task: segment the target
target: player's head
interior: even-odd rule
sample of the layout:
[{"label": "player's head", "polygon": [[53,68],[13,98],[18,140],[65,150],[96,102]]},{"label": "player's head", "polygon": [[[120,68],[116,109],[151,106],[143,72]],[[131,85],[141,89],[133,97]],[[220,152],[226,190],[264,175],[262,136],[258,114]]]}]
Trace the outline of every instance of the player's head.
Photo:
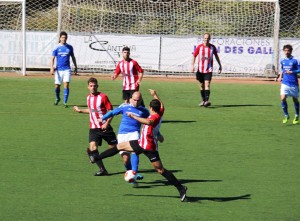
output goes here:
[{"label": "player's head", "polygon": [[129,47],[125,47],[122,49],[122,53],[123,59],[127,60],[129,58],[130,54],[130,48]]},{"label": "player's head", "polygon": [[209,43],[211,39],[211,35],[209,33],[205,33],[203,36],[203,40],[205,44]]},{"label": "player's head", "polygon": [[161,104],[159,100],[157,99],[153,99],[150,103],[150,110],[151,108],[154,112],[159,113],[161,106]]},{"label": "player's head", "polygon": [[65,44],[67,40],[68,36],[68,35],[65,31],[61,31],[63,32],[60,32],[60,36],[59,41],[60,43]]},{"label": "player's head", "polygon": [[88,88],[91,94],[93,94],[97,93],[98,86],[98,82],[96,78],[90,77],[92,78],[89,78],[87,82],[88,84]]},{"label": "player's head", "polygon": [[142,96],[140,92],[138,91],[137,91],[133,93],[131,98],[130,99],[130,103],[135,107],[141,106],[140,105],[142,100]]},{"label": "player's head", "polygon": [[287,44],[288,45],[284,45],[283,48],[284,54],[287,56],[285,57],[290,57],[292,53],[293,49],[293,47],[291,45]]}]

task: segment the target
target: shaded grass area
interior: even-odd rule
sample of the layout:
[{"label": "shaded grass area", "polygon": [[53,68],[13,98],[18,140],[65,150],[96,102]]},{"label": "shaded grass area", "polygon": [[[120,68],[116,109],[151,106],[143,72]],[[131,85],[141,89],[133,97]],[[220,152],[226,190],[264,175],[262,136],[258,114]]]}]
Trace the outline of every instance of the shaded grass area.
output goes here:
[{"label": "shaded grass area", "polygon": [[[143,81],[141,90],[147,105],[151,98],[147,91],[149,87],[157,90],[166,107],[161,131],[165,137],[165,142],[160,145],[160,154],[165,167],[172,171],[188,188],[188,202],[181,203],[176,189],[168,184],[165,179],[153,170],[146,157],[140,156],[140,169],[145,178],[140,183],[139,188],[133,188],[122,179],[124,170],[120,157],[117,156],[103,160],[111,176],[105,177],[94,177],[93,173],[97,170],[96,166],[89,164],[85,152],[88,142],[88,115],[75,113],[71,109],[53,105],[54,100],[53,79],[21,78],[12,79],[0,77],[1,105],[0,115],[1,129],[1,141],[0,158],[1,162],[0,193],[1,197],[0,220],[173,220],[299,220],[300,153],[299,146],[300,125],[292,125],[291,120],[286,126],[281,123],[282,114],[279,98],[279,85],[232,84],[212,83],[211,101],[213,106],[206,108],[198,108],[199,94],[196,83],[178,82],[159,82],[154,79]],[[87,91],[86,78],[72,78],[69,104],[85,106]],[[106,92],[114,106],[121,104],[121,82],[104,80],[98,77],[101,91]],[[116,117],[112,124],[116,132],[121,118]],[[289,108],[291,116],[295,113],[290,99]],[[108,148],[105,144],[100,150]]]}]

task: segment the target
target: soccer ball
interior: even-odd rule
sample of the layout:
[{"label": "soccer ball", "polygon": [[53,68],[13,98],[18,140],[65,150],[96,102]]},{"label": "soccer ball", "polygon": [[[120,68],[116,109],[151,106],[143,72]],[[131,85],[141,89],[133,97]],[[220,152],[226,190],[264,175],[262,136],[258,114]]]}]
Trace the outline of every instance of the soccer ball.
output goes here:
[{"label": "soccer ball", "polygon": [[127,170],[124,175],[124,179],[126,182],[130,182],[130,183],[135,181],[136,179],[136,172],[132,170]]}]

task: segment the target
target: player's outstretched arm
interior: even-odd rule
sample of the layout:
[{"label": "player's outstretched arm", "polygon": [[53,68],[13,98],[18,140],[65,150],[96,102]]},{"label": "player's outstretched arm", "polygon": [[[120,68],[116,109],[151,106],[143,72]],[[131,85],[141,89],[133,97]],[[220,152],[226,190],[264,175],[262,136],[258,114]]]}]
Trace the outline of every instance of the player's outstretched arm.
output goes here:
[{"label": "player's outstretched arm", "polygon": [[126,114],[131,118],[136,120],[141,123],[147,125],[151,125],[153,124],[153,120],[146,118],[142,118],[135,115],[131,112],[127,112]]},{"label": "player's outstretched arm", "polygon": [[78,113],[82,113],[89,114],[89,109],[81,109],[77,106],[73,106],[73,110]]}]

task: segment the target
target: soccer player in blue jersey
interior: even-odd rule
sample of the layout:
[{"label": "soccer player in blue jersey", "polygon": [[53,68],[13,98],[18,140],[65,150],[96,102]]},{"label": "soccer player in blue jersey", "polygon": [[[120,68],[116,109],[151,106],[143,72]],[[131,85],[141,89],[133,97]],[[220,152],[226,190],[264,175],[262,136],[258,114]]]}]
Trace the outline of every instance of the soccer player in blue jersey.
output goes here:
[{"label": "soccer player in blue jersey", "polygon": [[[122,120],[121,120],[117,137],[119,143],[134,140],[138,140],[140,137],[140,133],[141,123],[134,119],[129,117],[126,112],[131,112],[135,115],[142,118],[147,118],[150,114],[148,110],[141,105],[142,97],[140,92],[136,90],[132,95],[128,103],[124,103],[117,108],[105,114],[100,120],[106,120],[116,115],[122,114]],[[126,170],[132,170],[138,173],[139,156],[134,153],[131,154],[128,152],[121,151],[120,153],[123,159],[124,167],[125,165]],[[139,180],[143,179],[143,175],[137,174],[137,179]]]},{"label": "soccer player in blue jersey", "polygon": [[[69,86],[71,78],[70,56],[72,59],[73,63],[75,67],[74,73],[76,76],[77,72],[77,66],[76,59],[74,55],[73,47],[70,45],[66,43],[68,37],[66,32],[61,32],[60,35],[59,43],[53,51],[50,63],[50,72],[52,75],[55,74],[55,90],[56,100],[54,104],[54,105],[58,105],[61,99],[60,98],[60,86],[63,81],[64,85],[64,106],[67,107],[67,103],[69,95],[70,89],[69,91]],[[56,59],[56,69],[54,65],[55,61],[55,57]]]},{"label": "soccer player in blue jersey", "polygon": [[281,87],[280,91],[282,110],[283,108],[284,115],[283,124],[287,123],[289,118],[287,99],[289,96],[293,98],[294,105],[295,111],[295,117],[293,121],[293,124],[298,124],[299,122],[299,86],[297,74],[299,68],[300,70],[300,61],[292,55],[292,51],[293,49],[291,45],[284,45],[283,50],[286,58],[282,58],[280,62],[282,70],[280,74],[279,73],[278,81],[281,82]]}]

